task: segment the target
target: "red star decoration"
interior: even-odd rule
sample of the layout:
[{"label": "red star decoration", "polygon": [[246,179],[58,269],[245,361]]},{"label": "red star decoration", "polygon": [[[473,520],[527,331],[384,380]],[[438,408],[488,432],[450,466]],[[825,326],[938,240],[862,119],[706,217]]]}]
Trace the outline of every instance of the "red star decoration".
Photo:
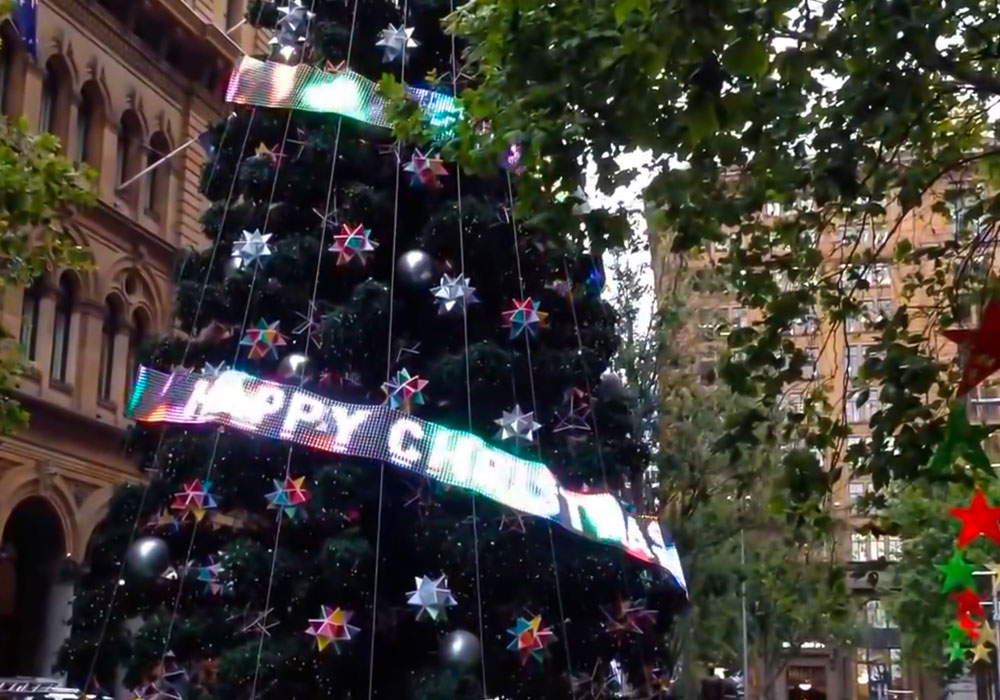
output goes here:
[{"label": "red star decoration", "polygon": [[955,602],[957,607],[956,614],[960,619],[973,616],[984,618],[984,613],[983,608],[978,596],[971,590],[967,589],[950,595]]},{"label": "red star decoration", "polygon": [[1000,508],[994,508],[989,506],[981,489],[977,489],[971,500],[968,508],[953,508],[948,511],[950,515],[960,520],[962,525],[960,534],[957,539],[957,547],[962,548],[979,536],[985,536],[1000,546]]},{"label": "red star decoration", "polygon": [[970,640],[974,642],[979,638],[979,624],[975,622],[967,612],[958,615],[958,625],[961,629],[965,630]]},{"label": "red star decoration", "polygon": [[1000,368],[1000,302],[989,301],[984,307],[979,329],[955,329],[942,331],[944,336],[961,347],[966,353],[962,379],[958,389],[958,395],[963,395],[986,379]]}]

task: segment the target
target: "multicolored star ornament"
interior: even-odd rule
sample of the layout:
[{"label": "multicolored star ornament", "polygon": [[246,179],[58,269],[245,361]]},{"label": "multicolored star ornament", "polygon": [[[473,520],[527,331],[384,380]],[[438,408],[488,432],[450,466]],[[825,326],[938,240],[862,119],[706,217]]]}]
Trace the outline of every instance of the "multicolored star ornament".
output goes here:
[{"label": "multicolored star ornament", "polygon": [[367,262],[367,257],[374,253],[379,244],[371,238],[371,229],[365,229],[361,223],[353,227],[346,223],[341,226],[340,232],[336,235],[328,251],[338,253],[337,265],[345,265],[356,259],[360,260],[363,265]]},{"label": "multicolored star ornament", "polygon": [[942,331],[944,336],[958,345],[965,354],[965,359],[962,370],[963,374],[958,390],[958,395],[962,396],[979,384],[1000,368],[1000,301],[989,300],[984,307],[979,329],[954,329]]},{"label": "multicolored star ornament", "polygon": [[310,300],[308,303],[308,313],[296,312],[296,315],[301,319],[301,323],[292,330],[292,334],[297,336],[303,334],[307,335],[308,343],[314,344],[317,349],[321,349],[322,345],[322,333],[323,325],[326,319],[326,314],[320,314],[314,301]]},{"label": "multicolored star ornament", "polygon": [[340,608],[333,608],[323,605],[321,609],[321,617],[309,620],[310,626],[305,633],[315,638],[318,650],[322,652],[328,645],[332,644],[336,652],[340,654],[340,643],[350,641],[355,633],[359,632],[360,628],[348,624],[354,612],[344,610]]},{"label": "multicolored star ornament", "polygon": [[601,607],[602,612],[607,619],[604,625],[607,632],[612,635],[627,633],[644,634],[644,627],[655,623],[658,612],[645,607],[646,601],[642,599],[636,600],[625,600],[619,599],[615,604]]},{"label": "multicolored star ornament", "polygon": [[287,6],[277,8],[284,15],[278,21],[275,34],[268,42],[272,48],[277,48],[277,53],[286,60],[290,60],[295,54],[297,50],[305,45],[309,24],[314,14],[303,6],[298,0],[291,0]]},{"label": "multicolored star ornament", "polygon": [[990,507],[981,489],[977,488],[967,508],[949,508],[949,514],[961,522],[961,530],[956,542],[958,548],[963,548],[978,537],[984,536],[1000,546],[1000,508]]},{"label": "multicolored star ornament", "polygon": [[943,592],[948,593],[954,590],[973,587],[973,567],[967,563],[961,552],[957,550],[953,552],[951,559],[946,563],[935,566],[943,573],[945,578],[942,587]]},{"label": "multicolored star ornament", "polygon": [[521,144],[512,142],[500,157],[500,168],[516,175],[521,175],[524,171],[524,166],[522,162],[523,156],[523,150]]},{"label": "multicolored star ornament", "polygon": [[304,488],[305,476],[294,478],[287,475],[283,482],[276,479],[273,482],[276,490],[266,495],[269,510],[277,510],[293,519],[299,514],[299,507],[306,503],[310,497],[308,490]]},{"label": "multicolored star ornament", "polygon": [[518,442],[531,443],[535,440],[534,432],[543,426],[535,421],[533,412],[524,412],[517,404],[512,411],[503,411],[501,418],[493,421],[501,427],[496,436],[499,440],[513,439]]},{"label": "multicolored star ornament", "polygon": [[268,245],[268,241],[272,236],[272,234],[262,234],[259,229],[252,233],[248,231],[243,231],[243,242],[233,246],[232,257],[239,260],[238,266],[242,268],[259,261],[266,257],[271,255],[272,251]]},{"label": "multicolored star ornament", "polygon": [[220,579],[220,575],[223,570],[222,564],[216,562],[214,557],[210,556],[208,564],[197,568],[197,574],[196,579],[200,582],[204,584],[205,591],[218,596],[222,593],[224,586]]},{"label": "multicolored star ornament", "polygon": [[429,154],[425,155],[419,149],[415,149],[410,161],[404,167],[404,171],[413,174],[412,184],[425,186],[435,190],[442,186],[438,178],[449,174],[442,160]]},{"label": "multicolored star ornament", "polygon": [[562,409],[557,413],[558,423],[552,432],[557,433],[572,431],[591,432],[589,420],[591,416],[591,406],[587,393],[583,390],[575,387],[566,390]]},{"label": "multicolored star ornament", "polygon": [[383,62],[391,62],[404,55],[408,49],[419,47],[419,42],[412,38],[414,29],[403,26],[397,27],[391,22],[388,27],[380,32],[380,37],[375,45],[383,48]]},{"label": "multicolored star ornament", "polygon": [[152,514],[145,524],[147,528],[153,530],[163,529],[175,532],[179,531],[181,525],[181,521],[167,510],[163,509],[157,514]]},{"label": "multicolored star ornament", "polygon": [[979,425],[972,425],[968,420],[964,403],[958,402],[952,404],[946,426],[943,440],[937,447],[928,465],[933,472],[942,473],[951,470],[957,459],[961,458],[975,469],[994,476],[990,461],[983,447],[983,443],[987,438],[990,432],[989,428]]},{"label": "multicolored star ornament", "polygon": [[405,413],[410,413],[413,405],[423,405],[425,401],[422,391],[430,382],[417,375],[410,375],[406,368],[399,370],[394,378],[384,383],[381,388],[387,396],[387,401],[391,408],[399,410]]},{"label": "multicolored star ornament", "polygon": [[503,313],[503,326],[510,328],[510,339],[514,339],[524,332],[533,337],[537,334],[537,328],[545,328],[548,313],[539,311],[540,303],[529,297],[522,300],[512,299],[513,307]]},{"label": "multicolored star ornament", "polygon": [[217,503],[211,492],[212,482],[196,479],[184,485],[183,490],[175,495],[171,508],[181,512],[182,520],[192,515],[196,521],[201,521],[208,510],[217,508]]},{"label": "multicolored star ornament", "polygon": [[267,160],[270,164],[275,164],[279,158],[283,157],[283,154],[279,151],[277,152],[269,147],[263,142],[260,142],[255,150],[255,157]]},{"label": "multicolored star ornament", "polygon": [[546,647],[557,640],[550,627],[542,627],[542,617],[536,615],[529,620],[522,617],[518,619],[514,627],[506,631],[514,637],[508,645],[507,649],[517,651],[522,665],[526,663],[529,658],[533,658],[540,663],[544,661]]},{"label": "multicolored star ornament", "polygon": [[425,615],[435,621],[446,619],[447,608],[457,606],[457,601],[448,587],[446,575],[441,575],[437,580],[426,576],[420,577],[415,577],[416,590],[409,592],[408,605],[419,607],[416,618],[420,621]]},{"label": "multicolored star ornament", "polygon": [[470,286],[463,273],[453,277],[446,273],[440,280],[440,285],[430,289],[439,307],[439,313],[443,314],[451,312],[456,309],[465,309],[470,305],[479,301],[475,295],[475,288]]},{"label": "multicolored star ornament", "polygon": [[249,346],[248,359],[259,359],[267,356],[278,357],[278,347],[287,345],[287,338],[279,332],[280,320],[269,324],[265,319],[260,319],[257,323],[256,327],[247,329],[239,345]]}]

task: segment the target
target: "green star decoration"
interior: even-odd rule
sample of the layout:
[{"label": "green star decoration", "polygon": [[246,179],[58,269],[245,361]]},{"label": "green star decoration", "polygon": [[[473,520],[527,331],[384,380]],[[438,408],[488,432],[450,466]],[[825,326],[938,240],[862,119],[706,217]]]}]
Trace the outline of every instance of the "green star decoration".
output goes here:
[{"label": "green star decoration", "polygon": [[993,476],[990,461],[983,447],[983,442],[991,432],[989,428],[979,425],[969,424],[964,404],[957,403],[952,405],[946,426],[944,438],[937,448],[929,464],[931,472],[940,473],[948,471],[960,457],[973,468]]},{"label": "green star decoration", "polygon": [[947,634],[949,646],[961,646],[969,641],[969,632],[956,623],[953,622],[948,628]]},{"label": "green star decoration", "polygon": [[942,587],[943,592],[947,593],[956,589],[969,588],[973,588],[973,567],[966,562],[961,552],[957,551],[953,552],[951,559],[946,563],[937,565],[937,568],[943,573],[945,578]]},{"label": "green star decoration", "polygon": [[960,661],[964,661],[966,653],[966,649],[958,644],[949,644],[948,653],[949,662]]}]

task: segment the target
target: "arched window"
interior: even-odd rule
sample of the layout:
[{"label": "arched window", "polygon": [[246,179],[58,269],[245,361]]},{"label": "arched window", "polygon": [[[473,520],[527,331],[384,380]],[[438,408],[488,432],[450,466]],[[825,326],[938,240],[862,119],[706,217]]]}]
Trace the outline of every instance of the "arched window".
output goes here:
[{"label": "arched window", "polygon": [[130,399],[132,390],[138,370],[140,361],[139,353],[149,331],[149,323],[148,318],[143,311],[138,310],[132,315],[133,326],[130,334],[127,364],[127,373],[125,391],[126,402]]},{"label": "arched window", "polygon": [[[136,113],[132,110],[128,110],[122,115],[117,142],[117,182],[120,184],[125,182],[138,172],[141,161],[141,155],[143,147],[143,141],[141,123]],[[134,192],[136,188],[130,188],[129,192]]]},{"label": "arched window", "polygon": [[37,281],[25,289],[22,302],[20,331],[19,340],[27,359],[34,361],[37,353],[37,343],[40,302],[40,283]]},{"label": "arched window", "polygon": [[20,75],[23,68],[23,46],[18,33],[11,21],[7,20],[0,23],[0,109],[4,115],[15,117],[19,112],[21,102],[17,93],[19,89],[23,90],[23,80]]},{"label": "arched window", "polygon": [[[147,176],[146,198],[145,209],[157,219],[161,220],[166,211],[169,188],[170,171],[168,163],[164,163],[151,170]],[[163,132],[158,131],[151,136],[145,167],[149,167],[164,157],[170,150],[169,142]]]},{"label": "arched window", "polygon": [[7,42],[3,40],[5,38],[0,35],[0,113],[7,114],[6,102],[7,104],[6,96],[9,72],[10,54],[7,48]]},{"label": "arched window", "polygon": [[60,382],[66,382],[67,374],[71,325],[75,302],[75,292],[73,282],[69,274],[65,273],[60,279],[55,308],[53,331],[53,341],[50,374],[51,379]]},{"label": "arched window", "polygon": [[52,133],[53,129],[54,113],[58,99],[58,84],[56,76],[50,71],[47,71],[43,80],[39,128],[40,132],[45,132]]},{"label": "arched window", "polygon": [[39,120],[40,131],[55,134],[64,145],[69,131],[69,111],[71,96],[70,87],[72,83],[71,73],[68,64],[63,56],[57,54],[50,57],[45,65]]},{"label": "arched window", "polygon": [[108,297],[105,304],[102,332],[101,352],[99,373],[98,392],[99,398],[106,401],[110,400],[112,387],[115,362],[115,347],[116,339],[120,329],[121,317],[119,305],[112,297]]},{"label": "arched window", "polygon": [[104,119],[103,102],[100,89],[96,82],[92,80],[85,83],[81,91],[76,130],[76,162],[85,163],[98,169],[101,164],[102,136],[104,127]]}]

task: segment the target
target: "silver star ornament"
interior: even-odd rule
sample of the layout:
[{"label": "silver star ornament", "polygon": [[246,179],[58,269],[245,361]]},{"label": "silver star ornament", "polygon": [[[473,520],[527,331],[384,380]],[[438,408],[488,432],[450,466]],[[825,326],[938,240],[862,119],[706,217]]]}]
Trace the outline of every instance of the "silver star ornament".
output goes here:
[{"label": "silver star ornament", "polygon": [[419,42],[412,38],[414,28],[402,26],[398,27],[390,23],[388,27],[380,32],[380,39],[376,42],[376,46],[383,47],[384,52],[383,57],[383,62],[390,62],[395,60],[401,56],[405,56],[406,50],[411,48],[415,48],[419,46]]},{"label": "silver star ornament", "polygon": [[417,619],[427,616],[436,621],[446,618],[447,607],[455,607],[458,603],[448,587],[446,575],[442,575],[437,580],[426,576],[420,577],[415,577],[416,590],[409,592],[408,605],[418,607]]},{"label": "silver star ornament", "polygon": [[439,313],[443,314],[448,313],[458,308],[465,308],[469,305],[479,301],[475,295],[475,288],[469,285],[469,281],[461,274],[454,277],[446,274],[441,278],[440,285],[431,289],[436,302],[439,306]]},{"label": "silver star ornament", "polygon": [[501,418],[494,421],[501,427],[496,436],[500,440],[514,439],[519,442],[531,443],[535,439],[534,432],[543,426],[533,420],[533,412],[524,413],[518,405],[511,411],[504,411]]},{"label": "silver star ornament", "polygon": [[234,246],[232,257],[239,259],[239,267],[247,266],[264,258],[271,255],[271,250],[267,243],[273,234],[261,234],[259,229],[252,233],[248,231],[243,231],[243,240],[239,247]]}]

